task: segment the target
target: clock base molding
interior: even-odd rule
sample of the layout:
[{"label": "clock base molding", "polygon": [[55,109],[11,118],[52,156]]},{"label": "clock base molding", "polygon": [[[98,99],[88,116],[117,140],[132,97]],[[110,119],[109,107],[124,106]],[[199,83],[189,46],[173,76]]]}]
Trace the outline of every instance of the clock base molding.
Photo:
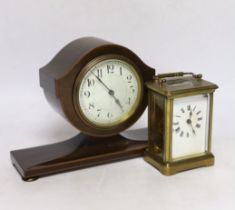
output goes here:
[{"label": "clock base molding", "polygon": [[145,161],[149,163],[160,171],[163,175],[168,175],[166,176],[177,174],[175,173],[181,172],[192,169],[202,167],[210,166],[214,165],[214,155],[211,153],[210,153],[200,156],[190,158],[176,161],[172,162],[164,163],[161,157],[146,150],[145,153],[144,157]]},{"label": "clock base molding", "polygon": [[147,146],[147,138],[143,138],[143,140],[134,140],[146,133],[146,129],[139,129],[130,131],[131,139],[128,138],[121,135],[117,135],[109,137],[94,137],[81,133],[71,139],[61,142],[53,144],[30,148],[17,150],[10,152],[12,163],[21,176],[24,181],[33,181],[40,177],[53,174],[72,170],[79,169],[112,162],[143,156],[145,150]]}]

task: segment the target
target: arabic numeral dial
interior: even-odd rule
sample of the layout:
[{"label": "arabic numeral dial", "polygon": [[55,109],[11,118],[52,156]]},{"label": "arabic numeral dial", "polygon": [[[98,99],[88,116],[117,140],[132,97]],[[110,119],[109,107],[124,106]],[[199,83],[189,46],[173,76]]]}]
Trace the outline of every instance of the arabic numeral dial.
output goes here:
[{"label": "arabic numeral dial", "polygon": [[119,123],[128,118],[135,110],[140,100],[140,95],[142,90],[140,83],[140,79],[134,67],[125,61],[117,59],[107,59],[97,63],[91,68],[87,71],[80,85],[79,91],[79,95],[78,100],[81,111],[86,120],[90,122],[99,126],[103,126],[108,127]]}]

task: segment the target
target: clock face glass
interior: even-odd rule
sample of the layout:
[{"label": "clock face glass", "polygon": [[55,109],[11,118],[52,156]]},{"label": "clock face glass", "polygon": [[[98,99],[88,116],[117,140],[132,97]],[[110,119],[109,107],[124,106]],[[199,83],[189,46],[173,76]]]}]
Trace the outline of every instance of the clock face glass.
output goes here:
[{"label": "clock face glass", "polygon": [[175,159],[190,156],[199,155],[203,153],[207,150],[208,134],[209,99],[209,95],[198,95],[175,99],[173,103],[173,115],[172,148],[172,158]]},{"label": "clock face glass", "polygon": [[129,118],[134,112],[139,104],[142,91],[140,79],[136,71],[133,66],[126,62],[120,59],[108,59],[97,62],[88,69],[83,77],[77,95],[78,101],[78,106],[86,120],[98,126],[108,127],[119,124]]}]

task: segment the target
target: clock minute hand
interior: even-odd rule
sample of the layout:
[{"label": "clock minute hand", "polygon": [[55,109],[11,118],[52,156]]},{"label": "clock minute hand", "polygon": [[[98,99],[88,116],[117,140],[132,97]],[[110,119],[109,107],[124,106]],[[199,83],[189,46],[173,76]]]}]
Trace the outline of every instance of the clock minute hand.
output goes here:
[{"label": "clock minute hand", "polygon": [[194,135],[196,135],[195,131],[191,123],[192,132],[193,130]]},{"label": "clock minute hand", "polygon": [[112,90],[108,88],[108,86],[97,76],[92,72],[91,72],[97,79],[100,83],[102,83],[105,88],[108,89],[110,96],[111,94],[110,93]]},{"label": "clock minute hand", "polygon": [[110,95],[114,98],[115,102],[122,110],[122,112],[123,110],[124,112],[123,107],[118,99],[115,97],[114,92],[114,91],[109,88],[101,79],[92,72],[92,73],[97,79],[102,85],[103,83],[103,85],[107,90],[108,88],[108,91],[109,95]]},{"label": "clock minute hand", "polygon": [[190,111],[189,115],[189,119],[186,121],[189,126],[190,126],[192,130],[194,135],[196,135],[196,133],[192,125],[192,119],[191,121],[192,117],[192,111]]}]

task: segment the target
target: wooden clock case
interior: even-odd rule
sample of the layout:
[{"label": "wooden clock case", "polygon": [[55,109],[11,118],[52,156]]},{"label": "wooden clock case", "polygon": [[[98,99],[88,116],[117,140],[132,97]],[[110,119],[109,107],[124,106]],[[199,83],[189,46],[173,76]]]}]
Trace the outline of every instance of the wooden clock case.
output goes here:
[{"label": "wooden clock case", "polygon": [[[11,151],[11,159],[13,164],[24,180],[30,181],[38,178],[38,177],[60,172],[121,160],[135,157],[142,156],[147,145],[147,138],[142,141],[137,141],[131,140],[118,133],[126,129],[134,123],[141,115],[144,111],[147,105],[147,90],[144,86],[145,82],[154,76],[155,70],[143,63],[139,57],[130,50],[122,46],[94,37],[85,37],[74,41],[63,48],[47,65],[40,69],[40,84],[44,91],[46,97],[48,101],[54,109],[74,126],[81,131],[77,136],[63,142],[33,148]],[[141,103],[133,115],[125,123],[107,130],[93,127],[86,123],[79,115],[75,109],[73,98],[73,93],[76,79],[85,65],[97,57],[107,55],[121,56],[128,60],[136,69],[142,81],[143,87],[143,95]],[[134,133],[133,138],[141,134],[144,130],[139,130]]]}]

